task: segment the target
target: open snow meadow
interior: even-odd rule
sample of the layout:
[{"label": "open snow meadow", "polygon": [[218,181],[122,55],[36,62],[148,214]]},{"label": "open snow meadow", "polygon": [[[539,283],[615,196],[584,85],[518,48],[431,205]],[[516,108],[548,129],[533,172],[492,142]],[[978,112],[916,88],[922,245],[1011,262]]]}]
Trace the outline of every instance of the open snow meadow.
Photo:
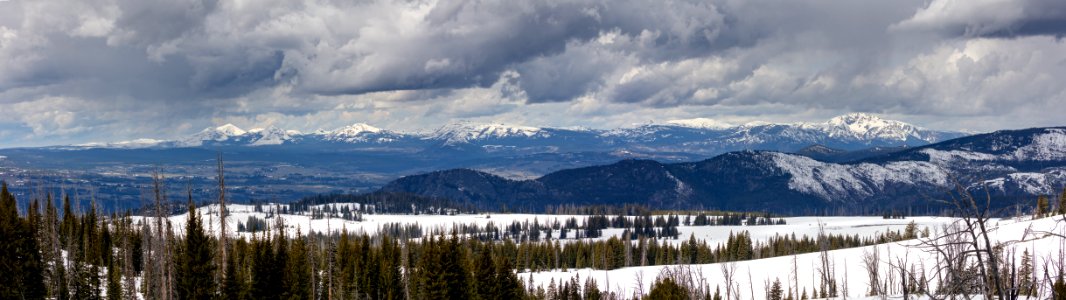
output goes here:
[{"label": "open snow meadow", "polygon": [[[564,223],[569,219],[575,219],[580,226],[586,223],[588,215],[520,214],[496,213],[444,215],[420,214],[361,214],[360,222],[337,217],[330,218],[322,217],[317,218],[307,213],[294,214],[274,213],[276,204],[262,204],[259,212],[253,205],[229,204],[227,220],[229,235],[251,237],[255,232],[238,231],[238,224],[246,222],[250,217],[266,221],[271,227],[277,222],[270,216],[279,216],[288,234],[306,234],[312,231],[319,233],[346,231],[353,234],[377,235],[385,225],[414,225],[427,235],[450,233],[453,228],[464,225],[486,226],[490,224],[501,227],[517,223],[539,224],[548,227],[555,223]],[[904,230],[912,222],[921,229],[927,228],[932,229],[958,221],[954,218],[921,216],[902,219],[888,219],[878,216],[843,217],[838,216],[822,217],[784,217],[785,225],[761,225],[755,226],[739,225],[695,226],[678,225],[678,238],[659,238],[662,242],[677,244],[687,242],[690,238],[711,243],[720,243],[725,241],[732,232],[748,231],[753,241],[764,241],[775,236],[789,235],[815,237],[819,232],[819,224],[824,225],[825,234],[871,236]],[[215,235],[219,234],[218,205],[213,204],[198,209],[207,231]],[[587,240],[605,240],[611,237],[622,237],[624,229],[616,228],[605,228],[601,236],[593,238],[554,238],[562,241]],[[182,228],[189,215],[185,213],[167,217],[177,228]],[[338,208],[346,206],[357,212],[359,203],[339,203],[332,206]],[[992,224],[1017,222],[1013,220],[991,219]],[[314,206],[318,208],[330,207],[326,204]],[[137,219],[153,219],[149,217],[133,217]]]},{"label": "open snow meadow", "polygon": [[[711,264],[666,264],[612,268],[576,268],[518,269],[517,276],[529,289],[542,289],[548,293],[561,289],[563,283],[593,281],[605,294],[628,298],[648,294],[658,279],[669,277],[703,289],[710,295],[716,291],[726,299],[767,299],[776,280],[785,296],[818,298],[824,276],[832,279],[837,298],[861,298],[874,294],[902,297],[906,285],[913,289],[906,293],[929,297],[915,290],[935,291],[948,275],[942,265],[953,254],[933,244],[965,224],[964,219],[929,216],[898,218],[870,217],[788,217],[771,219],[785,224],[759,225],[688,225],[696,215],[682,215],[677,218],[684,221],[676,227],[676,238],[671,236],[655,238],[660,244],[680,246],[693,240],[713,246],[726,244],[733,235],[746,231],[755,246],[767,243],[776,237],[790,236],[816,238],[821,235],[835,235],[871,238],[894,234],[898,236],[910,227],[918,232],[917,237],[875,245]],[[555,225],[556,233],[535,241],[560,243],[603,241],[614,238],[623,239],[627,229],[607,228],[597,237],[579,237],[575,228],[564,239],[558,230],[565,230],[568,220],[576,221],[579,227],[588,225],[590,215],[517,214],[495,213],[445,215],[357,214],[346,217],[328,217],[307,212],[278,213],[279,205],[263,204],[258,208],[252,205],[229,205],[228,236],[249,238],[273,234],[281,224],[288,235],[346,231],[352,234],[376,236],[389,226],[417,227],[420,234],[412,238],[422,241],[429,236],[446,236],[464,226],[503,228],[513,224],[539,224],[547,230]],[[1033,295],[1051,295],[1047,288],[1061,270],[1066,246],[1066,220],[1061,216],[1038,219],[1024,217],[987,219],[989,241],[1003,254],[1004,263],[1013,264],[1023,260],[1023,251],[1036,270],[1030,275],[1039,288]],[[219,232],[218,205],[208,205],[197,210],[206,231],[217,236]],[[327,211],[344,207],[354,213],[362,208],[357,204],[337,203],[313,207]],[[168,217],[174,228],[183,228],[189,216],[185,213]],[[246,222],[258,219],[270,227],[254,233],[248,231]],[[152,224],[152,217],[134,217]],[[516,242],[532,242],[515,237]]]}]

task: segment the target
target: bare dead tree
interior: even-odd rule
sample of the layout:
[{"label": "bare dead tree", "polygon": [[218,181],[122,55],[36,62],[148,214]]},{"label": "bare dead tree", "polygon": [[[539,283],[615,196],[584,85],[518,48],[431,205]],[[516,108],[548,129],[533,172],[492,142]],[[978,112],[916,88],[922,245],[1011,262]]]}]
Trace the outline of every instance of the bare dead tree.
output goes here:
[{"label": "bare dead tree", "polygon": [[819,221],[818,227],[819,225],[817,241],[820,249],[819,262],[820,266],[818,268],[817,272],[821,281],[820,286],[826,292],[829,297],[836,297],[835,288],[835,275],[833,269],[834,267],[828,252],[829,248],[829,244],[828,237],[825,232],[825,224]]},{"label": "bare dead tree", "polygon": [[153,191],[155,203],[155,239],[153,253],[155,266],[154,270],[158,278],[157,298],[163,300],[168,300],[172,298],[169,292],[171,289],[169,277],[170,275],[168,261],[170,260],[169,255],[170,247],[164,227],[166,225],[166,231],[170,231],[169,220],[164,221],[169,211],[163,185],[164,177],[159,171],[153,172]]},{"label": "bare dead tree", "polygon": [[792,259],[792,267],[791,274],[792,278],[791,278],[794,285],[794,295],[793,299],[800,300],[800,288],[798,280],[798,259],[797,255],[793,254]]},{"label": "bare dead tree", "polygon": [[219,241],[220,263],[218,268],[220,276],[220,282],[225,282],[226,275],[227,253],[226,253],[228,245],[227,234],[227,223],[226,225],[228,211],[226,208],[225,193],[224,168],[222,154],[218,152],[217,164],[219,196],[219,222],[220,226],[219,233]]},{"label": "bare dead tree", "polygon": [[979,204],[977,199],[959,182],[955,180],[956,192],[951,194],[955,207],[961,214],[960,216],[967,228],[978,264],[978,268],[981,273],[984,284],[986,297],[990,298],[993,294],[1002,299],[1006,296],[1001,286],[999,266],[998,262],[994,257],[987,223],[990,217],[991,196],[988,187],[984,188],[986,195],[983,205]]},{"label": "bare dead tree", "polygon": [[724,281],[726,284],[726,299],[739,300],[739,295],[734,295],[734,286],[735,280],[736,264],[733,262],[729,262],[727,263],[721,263],[720,266]]},{"label": "bare dead tree", "polygon": [[880,264],[879,246],[873,246],[871,251],[864,250],[862,260],[864,268],[867,272],[869,289],[867,295],[870,296],[880,296],[885,294],[881,289],[881,281],[879,268]]},{"label": "bare dead tree", "polygon": [[754,282],[752,278],[751,269],[750,264],[748,268],[748,273],[749,279],[748,281],[751,295],[752,299],[755,299],[754,289],[753,284],[754,286]]}]

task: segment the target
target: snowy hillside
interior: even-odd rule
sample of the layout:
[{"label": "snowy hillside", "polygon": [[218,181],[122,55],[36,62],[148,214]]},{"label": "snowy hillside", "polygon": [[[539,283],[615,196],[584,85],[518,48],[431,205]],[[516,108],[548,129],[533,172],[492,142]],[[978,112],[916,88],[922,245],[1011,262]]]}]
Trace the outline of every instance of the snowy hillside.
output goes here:
[{"label": "snowy hillside", "polygon": [[765,153],[774,165],[790,175],[789,188],[804,193],[816,195],[827,201],[867,198],[884,192],[885,186],[894,185],[947,187],[949,183],[949,172],[933,163],[913,161],[892,162],[883,165],[867,163],[846,165],[820,162],[807,157],[778,153]]},{"label": "snowy hillside", "polygon": [[[557,284],[578,277],[580,283],[589,278],[595,281],[601,289],[609,290],[625,297],[640,293],[647,293],[659,275],[674,272],[681,272],[684,277],[694,279],[697,284],[710,285],[711,290],[719,288],[724,298],[728,283],[734,284],[732,291],[738,294],[740,299],[765,299],[769,283],[779,279],[785,292],[791,288],[794,293],[804,289],[810,296],[817,288],[821,257],[820,252],[796,255],[720,264],[632,267],[605,271],[589,269],[563,270],[519,274],[521,279],[546,288],[553,282]],[[870,292],[870,279],[863,256],[875,253],[877,268],[882,283],[894,278],[897,285],[901,282],[896,267],[902,263],[905,267],[928,275],[930,279],[935,279],[938,257],[920,245],[920,240],[909,240],[890,244],[829,251],[827,257],[843,298],[865,297]],[[1054,265],[1063,263],[1063,252],[1066,248],[1066,239],[1042,233],[1047,232],[1066,234],[1066,223],[1061,219],[1047,218],[1033,221],[1004,220],[995,222],[992,235],[994,243],[1008,243],[1006,249],[1016,261],[1020,261],[1023,250],[1029,251],[1041,264],[1052,267],[1050,276],[1055,276]],[[900,286],[889,286],[888,295],[903,295]],[[936,290],[936,280],[930,280],[929,290]],[[1034,279],[1044,285],[1049,285],[1042,276]],[[732,281],[727,280],[723,274],[731,273]],[[1049,291],[1044,290],[1041,295],[1050,295]]]}]

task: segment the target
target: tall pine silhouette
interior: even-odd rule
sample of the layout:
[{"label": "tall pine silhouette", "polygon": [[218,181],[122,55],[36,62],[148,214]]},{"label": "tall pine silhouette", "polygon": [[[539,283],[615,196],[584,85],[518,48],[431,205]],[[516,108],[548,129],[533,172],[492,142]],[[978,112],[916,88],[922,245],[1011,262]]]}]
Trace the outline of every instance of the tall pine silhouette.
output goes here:
[{"label": "tall pine silhouette", "polygon": [[46,293],[43,281],[41,257],[37,241],[29,220],[24,219],[19,217],[15,198],[9,192],[5,181],[0,188],[0,275],[6,277],[0,281],[0,299],[43,299]]},{"label": "tall pine silhouette", "polygon": [[177,263],[177,280],[176,287],[179,299],[209,299],[215,292],[215,282],[214,278],[215,270],[213,263],[213,254],[211,246],[211,240],[205,235],[200,218],[197,213],[195,205],[190,196],[189,203],[189,218],[185,230],[186,234]]}]

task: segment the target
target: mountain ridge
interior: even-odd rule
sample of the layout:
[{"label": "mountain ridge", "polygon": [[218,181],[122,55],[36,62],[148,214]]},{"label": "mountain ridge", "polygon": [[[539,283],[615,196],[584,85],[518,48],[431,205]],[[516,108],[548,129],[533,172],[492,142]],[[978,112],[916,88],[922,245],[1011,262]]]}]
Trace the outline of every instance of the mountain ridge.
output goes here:
[{"label": "mountain ridge", "polygon": [[[462,121],[445,125],[430,133],[408,133],[383,129],[364,123],[357,123],[332,130],[320,130],[308,133],[281,129],[271,126],[264,129],[244,130],[232,124],[206,128],[199,132],[177,140],[144,139],[105,143],[91,143],[76,145],[82,147],[145,148],[201,147],[224,146],[257,146],[328,142],[354,145],[363,144],[418,143],[447,147],[488,146],[538,147],[543,149],[599,149],[617,146],[628,146],[636,148],[661,148],[700,153],[720,153],[751,148],[763,150],[789,151],[817,144],[854,150],[867,146],[917,146],[964,135],[957,132],[931,130],[899,121],[888,120],[869,114],[854,113],[835,117],[823,123],[765,123],[734,125],[705,118],[674,120],[661,123],[603,130],[522,126],[497,123],[478,123]],[[572,146],[573,141],[583,141],[580,146]]]},{"label": "mountain ridge", "polygon": [[[783,212],[837,208],[860,209],[864,207],[897,208],[935,205],[931,200],[951,190],[958,179],[971,190],[994,189],[998,208],[1016,204],[1016,200],[1034,196],[1038,192],[1048,192],[1066,184],[1066,154],[1066,148],[1059,143],[1066,140],[1066,126],[1000,132],[951,140],[847,163],[822,162],[805,156],[771,151],[745,151],[731,152],[695,162],[663,163],[651,160],[627,159],[612,164],[561,170],[534,179],[512,180],[473,170],[462,171],[460,180],[449,177],[458,173],[441,171],[427,175],[406,176],[385,185],[380,191],[405,192],[475,203],[494,203],[549,206],[563,204],[643,204],[664,209],[697,207],[720,209],[765,210]],[[955,160],[943,160],[934,155],[918,156],[928,150],[968,152],[963,158],[981,161],[993,154],[972,151],[976,149],[995,149],[1018,163],[1001,168],[986,168],[978,164],[960,164]],[[485,179],[492,188],[482,192],[485,184],[477,178]]]}]

